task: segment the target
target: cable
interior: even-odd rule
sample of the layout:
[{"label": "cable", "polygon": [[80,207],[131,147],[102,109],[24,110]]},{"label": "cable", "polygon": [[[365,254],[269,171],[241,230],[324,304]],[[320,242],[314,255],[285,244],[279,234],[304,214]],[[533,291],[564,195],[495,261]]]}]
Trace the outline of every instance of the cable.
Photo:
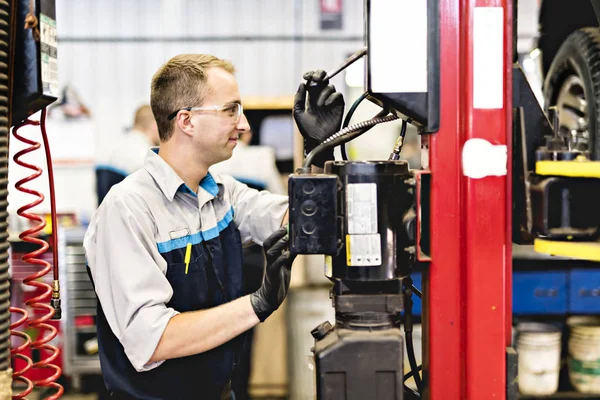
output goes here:
[{"label": "cable", "polygon": [[398,160],[400,159],[400,155],[404,142],[404,140],[407,128],[407,122],[406,120],[402,120],[402,125],[400,134],[398,138],[395,143],[392,153],[390,155],[389,160]]},{"label": "cable", "polygon": [[[23,256],[22,260],[28,263],[41,266],[41,270],[23,279],[23,283],[36,289],[42,289],[43,293],[27,301],[26,305],[32,309],[42,311],[42,316],[30,319],[27,325],[39,331],[38,340],[31,342],[31,349],[40,350],[40,354],[49,353],[47,357],[33,364],[30,368],[37,368],[52,369],[54,373],[50,377],[34,382],[35,386],[56,389],[55,393],[46,399],[56,400],[63,394],[64,390],[62,386],[56,382],[62,372],[60,368],[52,363],[59,357],[59,349],[48,343],[57,336],[57,329],[47,323],[54,315],[55,310],[48,302],[53,293],[53,288],[43,281],[43,277],[53,269],[49,263],[39,257],[49,249],[48,242],[34,236],[42,230],[46,224],[43,218],[28,211],[44,201],[44,195],[38,191],[24,187],[26,183],[33,181],[41,176],[42,170],[38,167],[20,160],[23,156],[40,148],[40,143],[24,137],[18,133],[19,129],[26,125],[41,126],[42,135],[45,136],[45,120],[46,114],[44,109],[40,122],[28,119],[13,129],[13,136],[20,141],[28,145],[28,147],[16,153],[13,159],[17,165],[32,170],[32,174],[18,181],[15,185],[16,190],[35,196],[35,200],[17,210],[17,214],[38,224],[20,233],[19,238],[25,242],[40,246],[40,248]],[[53,221],[55,221],[56,208],[52,207]],[[51,186],[50,191],[51,198],[54,197],[54,190]],[[46,153],[49,154],[46,137],[44,140],[46,147]],[[56,241],[53,245],[56,253],[58,244]],[[56,224],[52,231],[56,231]],[[58,267],[55,263],[54,270]],[[49,174],[53,171],[49,170]]]},{"label": "cable", "polygon": [[421,398],[421,395],[417,392],[410,388],[405,385],[404,386],[404,400],[408,400],[419,399]]},{"label": "cable", "polygon": [[[346,115],[342,125],[342,129],[347,127],[354,113],[362,101],[367,98],[368,92],[364,92],[353,104]],[[346,161],[348,161],[348,157],[347,155],[345,143],[340,146],[341,148],[342,159]]]},{"label": "cable", "polygon": [[367,131],[374,126],[380,123],[389,122],[398,119],[398,117],[394,115],[387,115],[389,110],[383,110],[372,119],[355,124],[343,129],[326,139],[306,156],[303,166],[304,169],[309,169],[315,156],[327,149],[341,144],[351,140],[359,136]]},{"label": "cable", "polygon": [[413,378],[420,394],[423,391],[421,378],[419,373],[415,355],[412,334],[413,330],[412,311],[412,289],[413,285],[412,280],[409,275],[403,281],[404,290],[403,291],[405,298],[405,314],[404,327],[407,350],[407,354],[411,368]]},{"label": "cable", "polygon": [[[415,391],[414,390],[410,388],[404,383],[403,384],[405,395],[405,399],[420,399],[421,397],[420,393]],[[413,371],[411,371],[404,375],[403,380],[405,382],[413,376]],[[422,370],[423,366],[419,365],[417,369],[418,373]]]},{"label": "cable", "polygon": [[420,375],[418,371],[418,368],[414,351],[414,347],[412,335],[412,332],[405,332],[406,338],[407,349],[407,353],[412,372],[413,372],[412,376],[414,380],[419,392],[422,393],[422,383]]},{"label": "cable", "polygon": [[412,292],[416,294],[418,298],[422,299],[422,293],[419,289],[414,286],[414,283],[412,286]]},{"label": "cable", "polygon": [[44,146],[47,164],[47,168],[49,180],[50,201],[51,207],[52,231],[52,239],[54,248],[53,255],[53,280],[51,304],[55,312],[51,318],[56,320],[60,319],[62,313],[61,306],[59,278],[58,236],[58,229],[56,208],[55,199],[55,188],[52,161],[45,123],[47,110],[44,108],[41,114],[41,130]]},{"label": "cable", "polygon": [[[405,381],[409,379],[413,376],[413,371],[411,371],[404,375],[403,380]],[[421,365],[417,367],[417,371],[419,372],[422,371],[423,366]]]},{"label": "cable", "polygon": [[322,144],[327,144],[332,142],[337,139],[343,139],[347,135],[351,133],[359,131],[366,128],[370,128],[376,125],[381,123],[390,122],[398,119],[397,115],[387,115],[385,116],[376,116],[372,119],[355,124],[343,129],[324,140]]}]

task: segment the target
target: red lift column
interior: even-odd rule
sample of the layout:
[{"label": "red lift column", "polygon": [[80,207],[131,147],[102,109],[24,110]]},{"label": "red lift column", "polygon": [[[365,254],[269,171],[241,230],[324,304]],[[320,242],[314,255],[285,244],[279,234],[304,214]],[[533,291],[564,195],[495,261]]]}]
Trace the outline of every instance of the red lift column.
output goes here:
[{"label": "red lift column", "polygon": [[506,347],[510,344],[512,272],[510,222],[511,194],[510,190],[512,89],[512,0],[440,0],[441,80],[441,120],[439,132],[424,140],[429,149],[431,176],[431,266],[427,281],[428,308],[426,338],[429,345],[426,378],[428,399],[436,400],[463,400],[504,399],[506,395]]}]

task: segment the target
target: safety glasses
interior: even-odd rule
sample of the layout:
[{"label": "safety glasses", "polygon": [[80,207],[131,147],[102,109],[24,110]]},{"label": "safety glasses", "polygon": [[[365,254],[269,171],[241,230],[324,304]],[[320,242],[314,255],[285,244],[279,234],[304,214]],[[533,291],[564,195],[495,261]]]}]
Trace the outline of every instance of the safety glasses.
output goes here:
[{"label": "safety glasses", "polygon": [[220,117],[232,123],[237,124],[239,121],[243,112],[242,104],[238,103],[231,103],[220,106],[190,107],[183,108],[172,113],[168,115],[168,119],[171,120],[175,118],[177,114],[181,111],[190,111],[188,112],[197,111],[212,112],[216,113]]}]

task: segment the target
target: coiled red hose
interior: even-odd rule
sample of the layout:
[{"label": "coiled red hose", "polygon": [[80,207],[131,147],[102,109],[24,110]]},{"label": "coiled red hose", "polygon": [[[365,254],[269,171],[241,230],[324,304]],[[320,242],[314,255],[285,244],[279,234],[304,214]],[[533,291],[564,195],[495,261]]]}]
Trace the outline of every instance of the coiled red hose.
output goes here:
[{"label": "coiled red hose", "polygon": [[28,315],[26,310],[14,307],[10,307],[9,310],[12,313],[17,313],[23,315],[20,319],[10,325],[10,332],[11,336],[16,336],[23,339],[23,343],[17,347],[11,349],[11,356],[22,360],[26,362],[26,366],[19,370],[13,371],[13,381],[19,381],[24,383],[28,386],[21,393],[13,393],[12,399],[21,399],[30,394],[33,389],[33,385],[32,381],[24,376],[31,368],[33,364],[31,359],[25,355],[21,353],[31,345],[31,339],[25,332],[17,331],[16,329],[27,321]]},{"label": "coiled red hose", "polygon": [[[39,368],[50,369],[54,371],[50,377],[33,382],[34,386],[57,389],[55,393],[46,398],[52,400],[57,399],[63,394],[64,390],[62,386],[56,382],[62,373],[61,369],[53,363],[59,355],[59,349],[48,343],[57,336],[57,329],[46,322],[54,316],[55,310],[49,303],[52,293],[52,287],[40,279],[50,272],[53,268],[49,263],[39,257],[49,249],[48,242],[33,236],[45,228],[46,222],[41,216],[27,212],[44,201],[44,195],[38,191],[24,187],[24,185],[40,177],[42,173],[42,169],[34,165],[24,162],[21,157],[40,148],[40,143],[24,137],[18,133],[19,128],[29,125],[40,126],[44,140],[49,169],[48,173],[52,178],[51,164],[45,128],[46,109],[42,111],[41,121],[35,121],[28,119],[13,129],[13,137],[30,146],[16,153],[13,159],[16,164],[33,171],[32,174],[18,181],[15,186],[16,190],[33,195],[37,198],[30,203],[17,209],[17,214],[38,224],[20,234],[19,238],[25,242],[40,245],[39,249],[22,256],[23,261],[34,265],[38,265],[42,267],[39,271],[25,278],[22,282],[37,289],[42,289],[43,293],[26,301],[26,305],[34,310],[39,310],[43,312],[42,316],[29,319],[28,325],[39,330],[39,335],[36,341],[31,342],[31,348],[39,350],[42,360],[32,364],[30,368]],[[50,190],[53,226],[53,237],[55,250],[53,255],[54,267],[54,280],[58,282],[57,245],[57,236],[56,213],[54,203],[54,190],[53,179],[51,179]],[[45,359],[42,350],[49,354]],[[22,375],[24,371],[17,371]]]}]

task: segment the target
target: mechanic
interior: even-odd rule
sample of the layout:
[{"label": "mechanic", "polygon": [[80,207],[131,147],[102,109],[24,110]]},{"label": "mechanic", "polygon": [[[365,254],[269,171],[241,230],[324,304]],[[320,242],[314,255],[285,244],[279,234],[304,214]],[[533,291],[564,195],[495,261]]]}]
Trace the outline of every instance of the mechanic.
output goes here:
[{"label": "mechanic", "polygon": [[[250,129],[243,112],[233,64],[210,55],[189,54],[174,57],[161,67],[152,79],[151,104],[160,135],[160,148],[149,149],[144,167],[113,187],[95,214],[84,239],[88,268],[98,299],[97,326],[101,367],[105,383],[113,398],[172,399],[235,399],[231,388],[244,332],[264,320],[279,307],[288,290],[293,257],[288,250],[286,228],[287,198],[252,189],[228,176],[208,173],[209,166],[231,157],[239,134]],[[321,133],[332,134],[340,128],[344,100],[325,79],[310,90],[306,109],[296,105],[297,120],[302,132],[310,132],[317,123]],[[242,296],[242,244],[251,241],[263,245],[267,256],[266,272],[261,287],[250,295]],[[311,137],[315,144],[322,138]]]}]

